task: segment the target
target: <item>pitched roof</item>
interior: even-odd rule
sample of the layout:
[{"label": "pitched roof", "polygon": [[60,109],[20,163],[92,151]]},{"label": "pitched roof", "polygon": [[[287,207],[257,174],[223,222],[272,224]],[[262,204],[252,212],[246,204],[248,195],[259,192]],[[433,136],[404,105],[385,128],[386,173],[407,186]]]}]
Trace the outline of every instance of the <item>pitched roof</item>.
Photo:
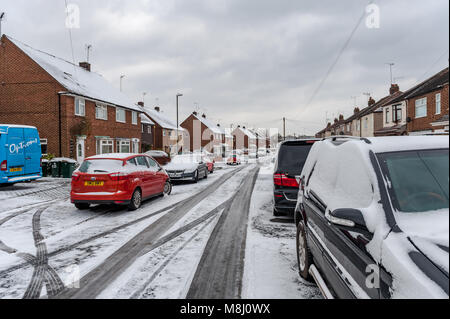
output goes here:
[{"label": "pitched roof", "polygon": [[251,139],[255,139],[257,138],[251,131],[246,128],[240,127],[239,127],[235,130],[240,130],[244,135],[249,136],[247,137]]},{"label": "pitched roof", "polygon": [[8,36],[7,38],[41,67],[70,93],[110,104],[114,106],[118,106],[137,111],[141,111],[131,99],[115,88],[104,78],[99,74],[94,72],[90,72],[79,66],[65,60],[39,50],[35,49],[30,46]]},{"label": "pitched roof", "polygon": [[445,85],[449,83],[449,67],[439,72],[428,79],[415,86],[407,91],[401,96],[400,96],[392,102],[395,103],[405,99],[409,99],[429,93],[439,89]]},{"label": "pitched roof", "polygon": [[215,134],[223,134],[221,129],[216,125],[207,119],[202,116],[199,116],[193,113],[192,115],[198,120],[201,122],[209,129]]},{"label": "pitched roof", "polygon": [[[174,122],[162,112],[159,112],[154,109],[152,109],[144,108],[144,111],[149,118],[154,122],[160,126],[165,129],[176,130],[177,126],[175,122]],[[182,131],[186,130],[180,126],[179,125],[178,130]]]},{"label": "pitched roof", "polygon": [[404,93],[400,91],[397,92],[391,95],[389,95],[379,100],[379,101],[372,105],[367,107],[360,112],[355,118],[359,118],[367,115],[371,113],[375,112],[380,108],[389,104],[394,103],[395,99],[396,99],[403,95]]},{"label": "pitched roof", "polygon": [[156,124],[148,117],[148,116],[143,113],[142,113],[140,117],[141,117],[141,123],[145,124],[154,125]]}]

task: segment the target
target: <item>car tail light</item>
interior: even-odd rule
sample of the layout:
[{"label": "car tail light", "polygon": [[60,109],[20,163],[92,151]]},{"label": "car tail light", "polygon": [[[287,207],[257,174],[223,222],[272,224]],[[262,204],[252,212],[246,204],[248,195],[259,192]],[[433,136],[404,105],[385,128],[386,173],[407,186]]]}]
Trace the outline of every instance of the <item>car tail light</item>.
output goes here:
[{"label": "car tail light", "polygon": [[125,173],[112,173],[114,174],[110,174],[109,177],[110,177],[112,181],[116,181],[127,180],[129,177],[129,175]]},{"label": "car tail light", "polygon": [[73,174],[72,177],[72,181],[75,182],[79,181],[80,177],[80,175],[78,174]]},{"label": "car tail light", "polygon": [[274,174],[274,184],[278,186],[291,187],[299,188],[299,184],[295,178],[291,178],[287,176],[284,174]]},{"label": "car tail light", "polygon": [[3,171],[7,171],[7,160],[4,160],[0,165],[0,170]]}]

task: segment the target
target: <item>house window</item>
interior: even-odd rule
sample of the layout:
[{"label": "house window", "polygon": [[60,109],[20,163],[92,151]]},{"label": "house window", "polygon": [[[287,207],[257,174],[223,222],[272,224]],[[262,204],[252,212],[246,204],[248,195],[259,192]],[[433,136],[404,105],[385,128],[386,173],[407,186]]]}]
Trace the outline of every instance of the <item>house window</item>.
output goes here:
[{"label": "house window", "polygon": [[141,133],[144,133],[145,129],[144,124],[141,124]]},{"label": "house window", "polygon": [[75,98],[75,115],[78,116],[85,116],[85,100],[81,98]]},{"label": "house window", "polygon": [[389,122],[390,115],[390,111],[389,108],[386,108],[386,118],[385,121],[387,125]]},{"label": "house window", "polygon": [[437,93],[439,94],[436,94],[436,114],[441,114],[441,93]]},{"label": "house window", "polygon": [[163,137],[167,136],[166,135],[166,131],[164,129],[163,131]]},{"label": "house window", "polygon": [[419,99],[415,101],[415,117],[418,118],[426,117],[427,115],[427,98],[425,97],[426,98]]},{"label": "house window", "polygon": [[148,126],[147,129],[147,133],[149,134],[153,133],[151,131],[151,126]]},{"label": "house window", "polygon": [[133,125],[137,125],[138,123],[138,113],[133,111],[132,114],[132,123]]},{"label": "house window", "polygon": [[114,152],[113,149],[113,140],[103,139],[99,140],[97,140],[97,155],[105,154],[109,154]]},{"label": "house window", "polygon": [[120,108],[116,108],[116,120],[117,122],[126,123],[126,115],[125,110]]},{"label": "house window", "polygon": [[41,149],[42,156],[43,155],[47,155],[48,153],[48,140],[46,139],[40,139]]},{"label": "house window", "polygon": [[369,120],[367,116],[365,119],[364,126],[365,129],[368,129],[368,124]]},{"label": "house window", "polygon": [[351,130],[351,124],[347,124],[347,132],[350,132]]},{"label": "house window", "polygon": [[102,105],[98,104],[96,106],[96,119],[104,120],[108,120],[107,106],[106,105]]},{"label": "house window", "polygon": [[118,153],[131,153],[131,142],[128,140],[117,140],[116,147],[117,154]]},{"label": "house window", "polygon": [[359,119],[356,123],[356,130],[359,131],[360,131],[360,123]]},{"label": "house window", "polygon": [[397,105],[393,106],[393,121],[396,122],[401,122],[402,120],[402,109],[401,105]]}]

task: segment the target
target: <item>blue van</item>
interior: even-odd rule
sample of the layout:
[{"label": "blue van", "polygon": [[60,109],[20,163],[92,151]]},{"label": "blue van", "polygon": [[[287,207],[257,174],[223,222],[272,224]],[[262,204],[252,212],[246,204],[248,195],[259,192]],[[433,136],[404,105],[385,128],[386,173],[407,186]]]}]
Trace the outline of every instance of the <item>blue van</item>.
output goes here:
[{"label": "blue van", "polygon": [[35,127],[27,126],[0,124],[0,185],[5,184],[11,184],[35,180],[42,177],[41,158],[42,157],[40,140],[38,131]]}]

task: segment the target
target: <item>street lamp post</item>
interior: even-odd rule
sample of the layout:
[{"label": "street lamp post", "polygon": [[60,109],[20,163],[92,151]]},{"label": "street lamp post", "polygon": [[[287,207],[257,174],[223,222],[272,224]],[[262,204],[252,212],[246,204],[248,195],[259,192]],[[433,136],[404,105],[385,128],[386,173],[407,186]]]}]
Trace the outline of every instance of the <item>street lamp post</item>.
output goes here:
[{"label": "street lamp post", "polygon": [[183,96],[183,94],[178,93],[176,96],[176,126],[177,124],[176,132],[177,136],[176,137],[177,141],[176,142],[176,147],[177,153],[178,155],[179,149],[179,144],[178,146],[179,140],[179,98]]}]

